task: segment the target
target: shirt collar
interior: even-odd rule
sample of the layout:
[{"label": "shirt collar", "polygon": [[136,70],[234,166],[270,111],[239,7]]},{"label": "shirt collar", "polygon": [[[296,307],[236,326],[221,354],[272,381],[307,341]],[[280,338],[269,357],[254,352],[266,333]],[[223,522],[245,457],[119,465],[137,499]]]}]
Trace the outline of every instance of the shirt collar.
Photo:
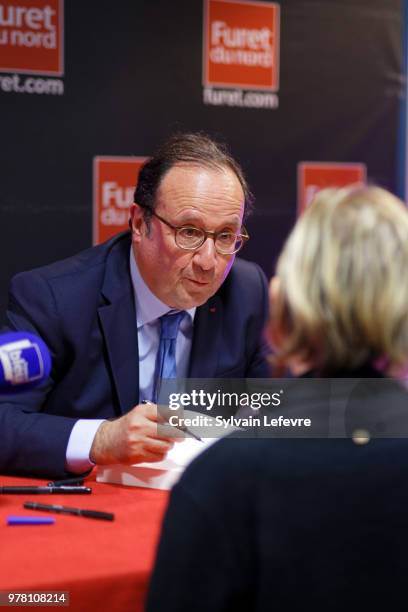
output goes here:
[{"label": "shirt collar", "polygon": [[[149,288],[143,279],[136,263],[132,247],[130,248],[130,271],[133,288],[136,307],[137,321],[137,329],[156,320],[171,310],[171,308],[156,297]],[[196,307],[186,310],[192,322],[196,311]]]}]

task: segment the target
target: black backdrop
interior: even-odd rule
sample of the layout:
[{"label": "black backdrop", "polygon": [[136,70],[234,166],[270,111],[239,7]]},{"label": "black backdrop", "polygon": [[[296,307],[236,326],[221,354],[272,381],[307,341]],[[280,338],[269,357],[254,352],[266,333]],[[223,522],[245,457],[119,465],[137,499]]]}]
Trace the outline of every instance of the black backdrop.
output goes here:
[{"label": "black backdrop", "polygon": [[296,174],[299,161],[365,162],[369,180],[398,192],[398,134],[403,90],[403,12],[401,0],[285,0],[279,3],[281,15],[279,108],[275,109],[236,108],[227,106],[210,106],[203,104],[202,67],[203,0],[104,0],[81,2],[65,0],[65,70],[63,95],[41,95],[0,91],[0,128],[1,178],[0,201],[1,231],[0,314],[5,310],[8,280],[14,273],[66,257],[92,244],[92,159],[98,155],[149,155],[160,141],[175,130],[203,130],[226,140],[243,165],[256,198],[256,212],[247,226],[253,237],[242,256],[259,262],[269,276],[282,243],[296,216]]}]

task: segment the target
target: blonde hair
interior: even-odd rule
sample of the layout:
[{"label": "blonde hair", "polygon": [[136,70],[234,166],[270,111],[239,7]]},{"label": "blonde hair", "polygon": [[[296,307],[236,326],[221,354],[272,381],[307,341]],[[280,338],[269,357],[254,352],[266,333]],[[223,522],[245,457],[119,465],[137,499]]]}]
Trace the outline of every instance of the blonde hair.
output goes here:
[{"label": "blonde hair", "polygon": [[277,270],[279,289],[273,304],[271,319],[272,336],[283,338],[278,355],[283,361],[295,356],[312,363],[322,372],[329,373],[341,369],[351,370],[377,358],[385,358],[390,365],[401,365],[408,360],[408,211],[401,201],[382,188],[354,186],[340,189],[326,189],[318,193],[313,202],[296,224],[286,243],[278,261]]}]

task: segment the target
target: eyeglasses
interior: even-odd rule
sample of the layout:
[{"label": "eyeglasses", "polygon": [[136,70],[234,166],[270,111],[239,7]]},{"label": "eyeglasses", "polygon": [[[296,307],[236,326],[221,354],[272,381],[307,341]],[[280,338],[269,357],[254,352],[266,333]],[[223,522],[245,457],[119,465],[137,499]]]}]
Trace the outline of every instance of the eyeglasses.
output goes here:
[{"label": "eyeglasses", "polygon": [[224,255],[231,255],[236,253],[244,246],[245,242],[249,240],[249,235],[244,227],[240,228],[243,233],[235,233],[231,231],[223,231],[217,232],[204,230],[193,226],[175,226],[166,220],[154,211],[147,207],[143,207],[149,210],[151,214],[159,219],[163,223],[175,231],[175,241],[178,247],[185,250],[197,250],[202,246],[208,237],[211,237],[214,241],[215,248],[218,253]]}]

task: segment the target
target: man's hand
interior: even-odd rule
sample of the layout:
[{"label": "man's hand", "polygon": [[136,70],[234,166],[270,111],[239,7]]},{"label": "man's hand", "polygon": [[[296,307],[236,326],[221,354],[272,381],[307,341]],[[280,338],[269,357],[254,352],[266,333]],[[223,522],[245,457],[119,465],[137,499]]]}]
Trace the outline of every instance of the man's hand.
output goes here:
[{"label": "man's hand", "polygon": [[137,405],[127,414],[113,421],[106,421],[101,424],[96,433],[90,452],[90,460],[99,465],[119,463],[130,464],[144,462],[157,462],[162,460],[175,442],[174,438],[166,437],[158,437],[157,424],[163,420],[158,414],[156,405],[151,403]]}]

